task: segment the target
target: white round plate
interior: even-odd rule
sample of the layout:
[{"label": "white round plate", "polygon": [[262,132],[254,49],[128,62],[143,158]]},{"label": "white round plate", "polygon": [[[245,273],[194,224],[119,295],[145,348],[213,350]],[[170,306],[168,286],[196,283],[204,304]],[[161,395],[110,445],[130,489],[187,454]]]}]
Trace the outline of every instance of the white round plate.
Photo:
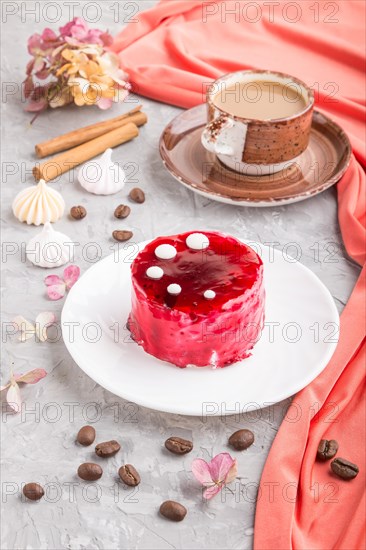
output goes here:
[{"label": "white round plate", "polygon": [[184,370],[150,356],[130,338],[126,323],[130,309],[130,265],[138,250],[145,247],[146,243],[128,243],[116,253],[102,260],[86,271],[70,291],[63,308],[61,322],[65,345],[78,366],[96,382],[114,394],[143,406],[165,412],[199,416],[237,414],[271,405],[293,395],[312,381],[326,366],[335,350],[338,340],[339,318],[334,302],[328,290],[310,270],[288,256],[258,243],[248,242],[263,258],[266,294],[266,322],[260,338],[255,346],[251,357],[230,366],[220,369],[190,367]]}]

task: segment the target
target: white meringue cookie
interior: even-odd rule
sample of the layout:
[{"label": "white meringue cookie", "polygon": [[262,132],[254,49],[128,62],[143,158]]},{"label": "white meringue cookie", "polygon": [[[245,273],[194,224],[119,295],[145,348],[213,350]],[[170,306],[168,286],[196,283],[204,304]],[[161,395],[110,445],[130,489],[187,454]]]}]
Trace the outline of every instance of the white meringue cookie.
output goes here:
[{"label": "white meringue cookie", "polygon": [[78,173],[78,180],[81,186],[91,193],[99,195],[105,195],[114,194],[121,190],[125,184],[125,172],[117,164],[113,162],[111,157],[112,153],[112,149],[109,148],[104,152],[102,156],[86,163],[82,166]]},{"label": "white meringue cookie", "polygon": [[55,268],[63,265],[73,260],[74,248],[74,244],[68,236],[60,232],[55,231],[49,222],[46,222],[42,231],[29,241],[26,247],[26,253],[27,259],[37,266],[47,268]]},{"label": "white meringue cookie", "polygon": [[164,273],[163,269],[157,266],[151,266],[146,270],[146,274],[149,278],[157,280],[161,279],[163,277]]},{"label": "white meringue cookie", "polygon": [[207,236],[201,233],[191,233],[186,239],[186,243],[189,248],[195,250],[202,250],[206,249],[209,245],[209,240]]},{"label": "white meringue cookie", "polygon": [[177,250],[172,245],[168,244],[161,244],[156,247],[155,252],[155,256],[160,259],[173,259],[177,254]]},{"label": "white meringue cookie", "polygon": [[167,292],[172,295],[178,295],[181,293],[182,289],[180,285],[178,284],[173,283],[167,286]]},{"label": "white meringue cookie", "polygon": [[65,203],[60,193],[55,190],[42,179],[36,185],[30,186],[18,193],[13,202],[12,208],[15,216],[19,221],[38,226],[47,222],[54,222],[62,217],[65,207]]}]

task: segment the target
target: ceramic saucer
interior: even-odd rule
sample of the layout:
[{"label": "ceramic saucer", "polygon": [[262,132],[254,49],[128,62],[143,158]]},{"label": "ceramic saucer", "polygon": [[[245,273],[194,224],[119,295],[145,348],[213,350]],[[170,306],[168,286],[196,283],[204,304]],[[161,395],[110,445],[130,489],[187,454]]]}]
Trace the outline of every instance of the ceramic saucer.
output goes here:
[{"label": "ceramic saucer", "polygon": [[310,139],[308,148],[293,164],[289,163],[287,167],[279,172],[265,176],[255,176],[245,175],[225,167],[213,153],[209,153],[201,144],[201,133],[206,122],[206,105],[203,104],[183,112],[173,119],[164,130],[160,139],[160,154],[167,169],[178,181],[196,193],[220,202],[238,205],[260,207],[288,204],[304,200],[322,192],[337,182],[347,169],[350,160],[351,146],[347,135],[336,123],[318,111],[314,111]]}]

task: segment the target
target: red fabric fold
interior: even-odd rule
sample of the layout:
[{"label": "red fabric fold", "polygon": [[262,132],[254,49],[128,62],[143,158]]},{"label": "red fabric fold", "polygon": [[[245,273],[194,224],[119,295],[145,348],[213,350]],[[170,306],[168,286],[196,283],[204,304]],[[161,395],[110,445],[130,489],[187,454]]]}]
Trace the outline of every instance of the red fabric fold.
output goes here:
[{"label": "red fabric fold", "polygon": [[[257,504],[255,531],[255,549],[286,549],[290,548],[318,550],[339,549],[349,550],[365,548],[365,476],[366,472],[365,451],[365,366],[366,354],[365,335],[366,331],[365,314],[365,303],[366,269],[364,268],[342,316],[339,344],[332,359],[320,376],[296,396],[273,444],[262,475],[261,484],[261,498]],[[320,439],[336,439],[340,446],[338,455],[359,465],[360,472],[357,478],[348,482],[340,479],[332,474],[328,463],[314,461]],[[278,501],[270,502],[268,488],[272,482]],[[291,419],[299,417],[299,421],[291,423]]]},{"label": "red fabric fold", "polygon": [[[307,2],[220,0],[209,2],[198,0],[163,0],[155,7],[140,14],[138,23],[132,23],[117,36],[113,48],[119,55],[122,67],[131,75],[137,93],[186,108],[203,102],[207,84],[224,73],[247,68],[271,69],[293,74],[314,88],[317,108],[327,114],[342,126],[349,135],[354,152],[348,171],[337,185],[339,222],[347,252],[358,264],[363,265],[366,259],[365,102],[365,2],[353,0]],[[254,546],[256,550],[293,549],[365,549],[365,426],[366,422],[365,383],[365,296],[366,285],[364,268],[341,318],[340,340],[334,356],[321,375],[295,397],[292,407],[301,412],[298,421],[294,423],[285,418],[271,449],[262,475],[260,493],[257,503]],[[315,462],[316,449],[321,438],[338,439],[340,446],[338,455],[357,463],[360,468],[359,476],[348,482],[332,476],[328,463]]]}]

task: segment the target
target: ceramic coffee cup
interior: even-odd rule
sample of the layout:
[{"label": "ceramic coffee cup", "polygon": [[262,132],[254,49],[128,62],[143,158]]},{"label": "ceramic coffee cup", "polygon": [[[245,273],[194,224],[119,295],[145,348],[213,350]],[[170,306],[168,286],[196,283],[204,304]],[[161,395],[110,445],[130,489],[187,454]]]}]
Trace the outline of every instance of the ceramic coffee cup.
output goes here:
[{"label": "ceramic coffee cup", "polygon": [[225,75],[214,82],[207,91],[208,122],[202,133],[201,143],[209,151],[215,153],[221,162],[233,170],[252,175],[264,175],[277,172],[292,163],[307,147],[309,140],[314,102],[313,92],[305,83],[287,74],[269,71],[248,70],[235,72]]}]

